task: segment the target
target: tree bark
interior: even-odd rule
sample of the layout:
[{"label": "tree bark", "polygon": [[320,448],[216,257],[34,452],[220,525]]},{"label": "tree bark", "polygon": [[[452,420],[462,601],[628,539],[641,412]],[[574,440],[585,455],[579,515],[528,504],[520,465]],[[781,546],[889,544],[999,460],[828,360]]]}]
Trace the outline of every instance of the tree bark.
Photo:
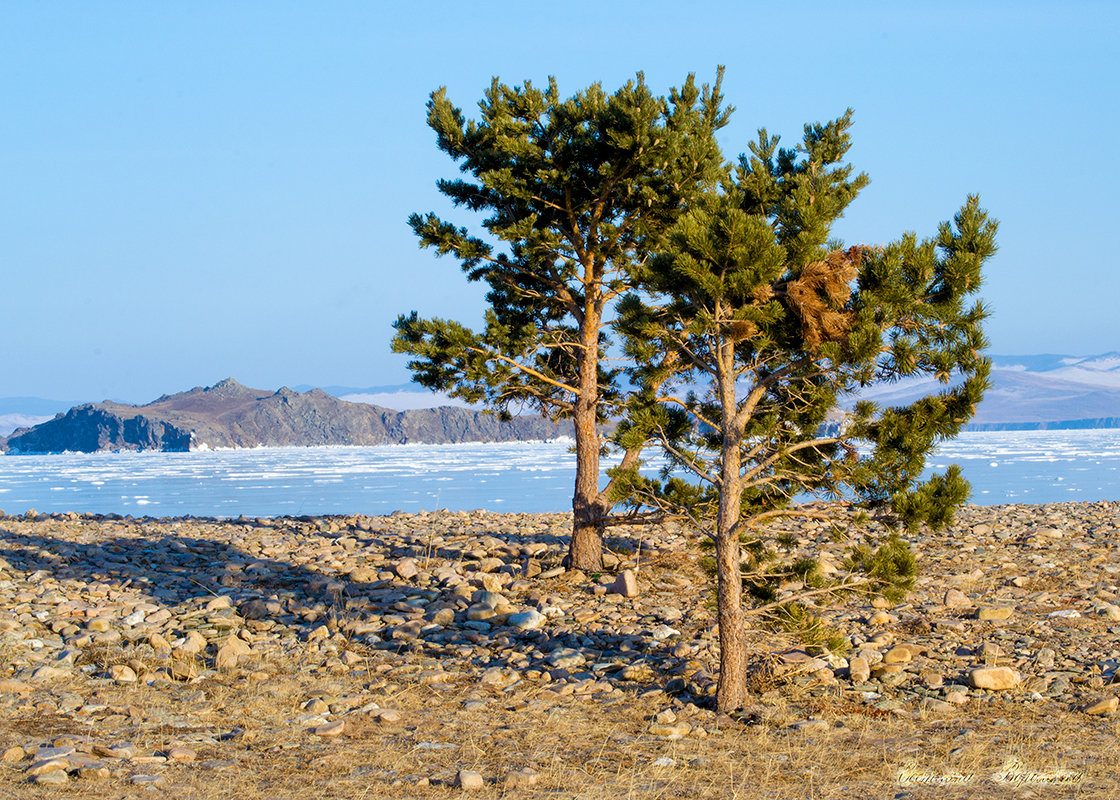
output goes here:
[{"label": "tree bark", "polygon": [[733,343],[724,341],[719,346],[717,359],[718,392],[721,406],[722,433],[719,503],[716,531],[717,586],[717,616],[719,625],[720,669],[717,690],[717,710],[724,714],[743,708],[746,700],[747,656],[745,639],[746,627],[742,593],[741,552],[738,529],[742,501],[741,452],[742,431],[737,415],[738,404],[733,369],[735,355]]},{"label": "tree bark", "polygon": [[573,526],[569,549],[569,568],[582,570],[586,572],[596,572],[602,569],[601,521],[603,516],[603,509],[598,501],[599,463],[599,448],[598,433],[593,410],[589,419],[584,414],[581,420],[578,410],[578,406],[583,404],[582,398],[577,405],[575,424],[576,452],[576,474],[573,498]]},{"label": "tree bark", "polygon": [[576,472],[573,496],[573,526],[568,555],[568,568],[592,572],[602,571],[602,519],[605,513],[599,490],[600,442],[597,422],[599,393],[598,380],[598,338],[601,318],[598,309],[590,303],[581,325],[581,351],[579,357],[579,395],[576,399],[573,416],[576,456]]},{"label": "tree bark", "polygon": [[720,667],[717,691],[717,710],[727,714],[744,706],[746,697],[747,656],[745,638],[746,628],[742,594],[742,578],[740,560],[741,549],[736,525],[741,509],[739,470],[739,441],[736,436],[733,441],[724,440],[722,474],[724,482],[720,495],[716,540],[717,578],[717,616],[719,625]]}]

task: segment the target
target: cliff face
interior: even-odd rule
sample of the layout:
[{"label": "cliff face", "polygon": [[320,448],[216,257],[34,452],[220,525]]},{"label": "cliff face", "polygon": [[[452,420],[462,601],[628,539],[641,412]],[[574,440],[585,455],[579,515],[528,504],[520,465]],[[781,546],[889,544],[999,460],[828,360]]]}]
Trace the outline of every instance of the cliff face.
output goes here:
[{"label": "cliff face", "polygon": [[504,423],[493,416],[464,408],[447,407],[399,412],[376,406],[346,402],[318,390],[302,393],[283,388],[275,392],[250,389],[229,378],[214,386],[165,396],[141,407],[109,402],[82,405],[32,428],[17,430],[0,445],[11,452],[32,453],[73,451],[138,450],[182,451],[205,448],[271,446],[362,445],[414,442],[427,443],[539,440],[570,434],[570,428],[539,417],[518,417]]}]

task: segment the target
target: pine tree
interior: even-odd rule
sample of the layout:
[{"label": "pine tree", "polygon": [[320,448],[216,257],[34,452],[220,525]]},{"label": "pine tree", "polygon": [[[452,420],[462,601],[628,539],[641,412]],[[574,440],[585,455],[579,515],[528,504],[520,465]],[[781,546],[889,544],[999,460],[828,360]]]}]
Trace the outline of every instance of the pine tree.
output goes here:
[{"label": "pine tree", "polygon": [[[696,201],[674,228],[663,249],[638,275],[643,290],[624,297],[617,327],[636,366],[630,371],[638,391],[616,436],[623,448],[652,438],[661,446],[673,470],[692,476],[689,481],[669,473],[664,481],[642,478],[633,464],[614,473],[620,494],[687,515],[714,538],[720,649],[719,710],[740,708],[746,697],[744,582],[757,595],[777,576],[812,572],[812,563],[775,563],[765,524],[777,518],[821,513],[806,497],[846,501],[883,525],[867,527],[884,535],[883,546],[857,548],[848,565],[855,573],[830,589],[864,586],[893,591],[913,580],[913,556],[895,532],[899,526],[944,525],[969,491],[956,467],[921,483],[926,456],[936,443],[961,431],[986,389],[989,362],[982,356],[984,306],[971,298],[980,286],[982,264],[994,254],[996,226],[973,198],[929,240],[908,233],[884,247],[846,246],[830,239],[830,228],[869,180],[842,162],[850,145],[851,110],[834,122],[807,126],[799,148],[786,150],[763,130],[719,189]],[[883,408],[861,401],[842,422],[829,425],[830,413],[867,386],[913,376],[936,376],[944,389],[903,407]]]},{"label": "pine tree", "polygon": [[[437,188],[457,205],[484,215],[479,236],[430,214],[408,220],[423,246],[458,259],[469,280],[489,284],[484,328],[478,332],[454,321],[403,314],[395,323],[394,351],[414,356],[409,365],[417,382],[504,413],[532,408],[551,417],[573,419],[577,462],[569,564],[583,570],[600,570],[602,530],[610,521],[612,491],[600,491],[601,424],[619,411],[619,368],[607,366],[605,324],[612,303],[631,286],[631,276],[694,197],[717,180],[723,160],[713,135],[727,120],[720,93],[721,69],[713,87],[697,87],[692,75],[666,98],[653,95],[641,75],[610,95],[596,84],[564,101],[553,78],[543,92],[530,83],[511,88],[495,79],[480,105],[480,119],[468,121],[441,89],[431,94],[427,117],[441,147],[471,179],[441,180]],[[622,457],[626,466],[637,462],[636,447]]]}]

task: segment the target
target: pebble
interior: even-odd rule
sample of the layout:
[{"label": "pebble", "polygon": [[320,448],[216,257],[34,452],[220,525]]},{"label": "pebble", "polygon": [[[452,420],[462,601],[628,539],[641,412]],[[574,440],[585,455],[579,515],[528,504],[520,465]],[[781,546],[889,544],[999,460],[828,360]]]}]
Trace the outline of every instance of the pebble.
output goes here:
[{"label": "pebble", "polygon": [[69,762],[63,757],[47,757],[34,762],[26,769],[26,774],[31,777],[35,777],[43,775],[53,771],[62,770],[66,770],[69,766]]},{"label": "pebble", "polygon": [[167,759],[179,763],[190,763],[196,760],[197,756],[196,751],[190,748],[182,746],[173,746],[168,748],[166,755]]},{"label": "pebble", "polygon": [[536,630],[544,626],[548,619],[545,615],[535,609],[531,609],[526,611],[512,614],[508,617],[507,622],[511,627],[520,630]]},{"label": "pebble", "polygon": [[508,772],[504,780],[504,785],[509,788],[528,788],[536,785],[539,777],[537,773],[531,770],[526,769]]},{"label": "pebble", "polygon": [[315,735],[323,737],[336,737],[342,735],[346,729],[346,724],[345,720],[337,720],[314,728],[311,732]]},{"label": "pebble", "polygon": [[35,776],[34,781],[37,785],[48,786],[58,786],[67,785],[70,781],[69,775],[65,769],[59,769]]},{"label": "pebble", "polygon": [[975,688],[994,690],[1006,690],[1014,688],[1022,682],[1021,675],[1015,670],[1008,667],[978,667],[970,670],[968,674],[969,685]]},{"label": "pebble", "polygon": [[849,672],[851,680],[856,683],[864,683],[870,678],[870,667],[866,658],[858,656],[849,660]]},{"label": "pebble", "polygon": [[127,665],[112,665],[108,671],[109,677],[119,683],[135,683],[138,679],[134,670]]},{"label": "pebble", "polygon": [[904,664],[911,661],[912,656],[909,648],[904,645],[900,645],[892,648],[885,653],[883,657],[883,663],[892,665],[895,664]]},{"label": "pebble", "polygon": [[639,593],[639,589],[636,577],[632,570],[627,569],[622,571],[608,588],[608,592],[620,595],[628,598],[637,597]]},{"label": "pebble", "polygon": [[1115,713],[1120,705],[1120,699],[1116,696],[1105,696],[1097,699],[1091,702],[1082,709],[1084,713],[1091,715],[1101,715]]},{"label": "pebble", "polygon": [[678,721],[678,722],[667,724],[654,723],[648,728],[648,732],[654,736],[671,740],[676,740],[687,736],[692,730],[691,724],[686,721]]},{"label": "pebble", "polygon": [[968,596],[960,590],[955,588],[950,588],[945,593],[943,599],[943,605],[949,608],[965,608],[970,607],[972,603]]},{"label": "pebble", "polygon": [[456,774],[455,785],[464,790],[479,790],[485,787],[483,776],[479,772],[471,770],[461,770]]}]

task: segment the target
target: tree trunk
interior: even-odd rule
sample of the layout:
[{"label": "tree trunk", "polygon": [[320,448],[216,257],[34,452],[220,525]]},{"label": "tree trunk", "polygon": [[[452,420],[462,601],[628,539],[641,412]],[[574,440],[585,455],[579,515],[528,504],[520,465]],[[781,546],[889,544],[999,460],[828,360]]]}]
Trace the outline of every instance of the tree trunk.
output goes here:
[{"label": "tree trunk", "polygon": [[598,352],[599,316],[595,308],[590,306],[581,324],[582,349],[579,358],[579,395],[576,399],[573,415],[576,457],[576,472],[573,496],[573,527],[568,556],[568,568],[597,573],[602,570],[602,519],[605,513],[599,492],[600,444],[597,422],[598,394]]},{"label": "tree trunk", "polygon": [[722,471],[723,485],[721,489],[716,538],[717,582],[717,613],[719,628],[720,658],[719,680],[717,690],[717,711],[727,714],[742,707],[746,700],[747,653],[745,639],[746,627],[742,599],[741,549],[736,524],[739,518],[741,507],[739,471],[739,441],[730,442],[724,438]]},{"label": "tree trunk", "polygon": [[733,367],[735,362],[734,344],[728,340],[720,343],[717,353],[718,392],[721,408],[721,443],[719,503],[716,531],[717,585],[717,611],[720,646],[720,668],[717,692],[717,711],[727,714],[744,706],[746,699],[747,656],[745,638],[746,628],[742,594],[741,549],[738,532],[742,500],[741,454],[742,428],[737,416],[738,406]]}]

